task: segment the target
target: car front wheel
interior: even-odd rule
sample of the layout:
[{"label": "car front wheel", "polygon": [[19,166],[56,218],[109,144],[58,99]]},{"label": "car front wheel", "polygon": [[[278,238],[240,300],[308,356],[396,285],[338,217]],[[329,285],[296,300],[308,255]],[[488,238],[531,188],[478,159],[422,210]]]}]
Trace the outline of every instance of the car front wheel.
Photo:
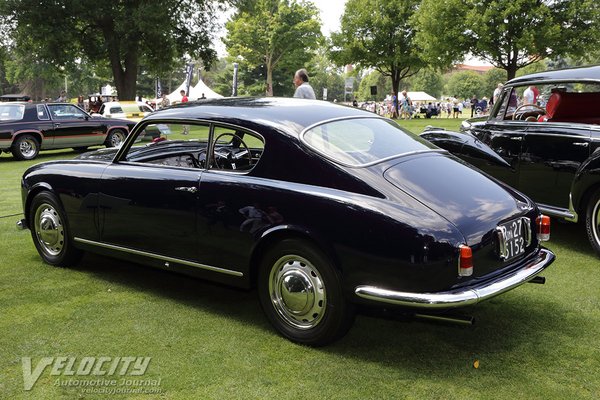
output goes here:
[{"label": "car front wheel", "polygon": [[586,229],[588,236],[590,242],[597,255],[600,256],[600,189],[597,189],[592,195],[588,204],[586,212]]},{"label": "car front wheel", "polygon": [[44,261],[49,264],[59,266],[67,266],[75,264],[79,261],[83,253],[82,251],[74,247],[69,231],[67,218],[65,213],[55,196],[48,192],[41,192],[34,197],[31,204],[30,213],[30,225],[31,233],[36,249]]},{"label": "car front wheel", "polygon": [[11,147],[11,151],[14,157],[19,160],[29,160],[33,159],[37,156],[39,152],[40,146],[39,142],[31,135],[27,134],[23,134],[18,136]]},{"label": "car front wheel", "polygon": [[119,129],[113,129],[108,135],[106,141],[106,147],[117,147],[121,145],[125,139],[126,138],[126,134],[123,130]]},{"label": "car front wheel", "polygon": [[339,338],[347,332],[354,320],[354,311],[343,295],[339,275],[329,258],[313,245],[303,240],[287,239],[280,242],[268,251],[263,258],[259,272],[258,290],[261,305],[267,317],[276,330],[291,341],[312,346],[322,346]]}]

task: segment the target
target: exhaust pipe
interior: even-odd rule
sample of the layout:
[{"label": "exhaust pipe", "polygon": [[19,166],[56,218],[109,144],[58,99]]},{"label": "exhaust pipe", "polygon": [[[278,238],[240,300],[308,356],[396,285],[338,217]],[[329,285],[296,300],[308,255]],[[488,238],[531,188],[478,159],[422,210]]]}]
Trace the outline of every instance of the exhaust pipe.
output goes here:
[{"label": "exhaust pipe", "polygon": [[540,284],[545,284],[546,278],[541,276],[536,276],[527,282],[531,283]]}]

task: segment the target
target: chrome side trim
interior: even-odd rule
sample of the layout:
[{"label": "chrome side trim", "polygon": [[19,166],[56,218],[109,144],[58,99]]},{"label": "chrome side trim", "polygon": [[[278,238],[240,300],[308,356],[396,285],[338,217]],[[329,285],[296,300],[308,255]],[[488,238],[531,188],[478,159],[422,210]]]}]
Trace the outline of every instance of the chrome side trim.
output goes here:
[{"label": "chrome side trim", "polygon": [[474,288],[443,292],[431,293],[416,293],[395,291],[371,286],[359,286],[355,288],[355,294],[361,298],[406,307],[426,309],[439,309],[459,307],[473,305],[503,293],[527,282],[535,277],[550,265],[555,259],[554,254],[549,250],[542,248],[535,259],[516,271],[495,280]]},{"label": "chrome side trim", "polygon": [[220,273],[221,273],[238,277],[243,277],[244,275],[242,272],[215,267],[186,260],[170,257],[148,252],[137,250],[115,245],[75,237],[74,240],[77,242],[123,252],[152,258],[167,262],[171,262]]}]

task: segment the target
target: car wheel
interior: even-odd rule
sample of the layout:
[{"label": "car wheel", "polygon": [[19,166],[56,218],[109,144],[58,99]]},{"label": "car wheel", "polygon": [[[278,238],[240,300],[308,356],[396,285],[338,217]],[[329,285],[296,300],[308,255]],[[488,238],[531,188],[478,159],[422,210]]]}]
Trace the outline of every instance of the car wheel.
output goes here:
[{"label": "car wheel", "polygon": [[117,147],[121,145],[125,139],[126,135],[126,134],[123,130],[119,129],[115,129],[111,131],[110,132],[106,140],[106,147]]},{"label": "car wheel", "polygon": [[17,137],[12,146],[11,151],[14,157],[19,160],[29,160],[33,159],[38,156],[40,145],[36,138],[28,134],[24,134]]},{"label": "car wheel", "polygon": [[591,196],[587,206],[586,215],[586,229],[588,236],[590,242],[595,252],[600,256],[600,189],[598,189]]},{"label": "car wheel", "polygon": [[354,317],[354,309],[346,300],[343,294],[339,275],[329,258],[313,245],[305,241],[292,239],[287,239],[280,242],[268,251],[261,262],[258,279],[258,289],[261,305],[267,317],[276,330],[292,341],[306,345],[319,346],[332,342],[345,334],[352,324]]},{"label": "car wheel", "polygon": [[59,266],[66,266],[76,264],[84,253],[80,250],[75,248],[69,232],[68,222],[64,211],[54,195],[48,192],[41,192],[35,196],[31,203],[30,214],[31,233],[36,249],[44,261],[49,264]]}]

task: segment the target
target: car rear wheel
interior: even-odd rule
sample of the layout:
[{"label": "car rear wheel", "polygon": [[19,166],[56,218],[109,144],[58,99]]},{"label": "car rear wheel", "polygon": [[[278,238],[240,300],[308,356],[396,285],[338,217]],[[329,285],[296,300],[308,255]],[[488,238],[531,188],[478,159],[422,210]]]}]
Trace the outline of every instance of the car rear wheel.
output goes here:
[{"label": "car rear wheel", "polygon": [[263,258],[259,272],[258,290],[261,305],[267,317],[276,330],[291,341],[312,346],[322,346],[343,336],[351,326],[354,318],[353,306],[347,302],[343,294],[339,275],[329,258],[313,245],[303,240],[287,239],[280,242],[268,251]]},{"label": "car rear wheel", "polygon": [[67,266],[75,264],[81,259],[83,252],[73,246],[65,213],[55,196],[48,192],[41,192],[34,197],[31,204],[30,213],[30,225],[31,233],[36,249],[44,261],[49,264],[59,266]]},{"label": "car rear wheel", "polygon": [[40,145],[36,138],[28,134],[24,134],[17,137],[12,146],[11,151],[14,157],[19,160],[29,160],[33,159],[38,156]]},{"label": "car rear wheel", "polygon": [[106,147],[117,147],[121,145],[125,139],[126,135],[126,134],[123,130],[119,129],[113,129],[108,135],[106,141]]},{"label": "car rear wheel", "polygon": [[597,189],[591,196],[587,206],[586,215],[586,229],[590,243],[597,254],[600,256],[600,189]]}]

